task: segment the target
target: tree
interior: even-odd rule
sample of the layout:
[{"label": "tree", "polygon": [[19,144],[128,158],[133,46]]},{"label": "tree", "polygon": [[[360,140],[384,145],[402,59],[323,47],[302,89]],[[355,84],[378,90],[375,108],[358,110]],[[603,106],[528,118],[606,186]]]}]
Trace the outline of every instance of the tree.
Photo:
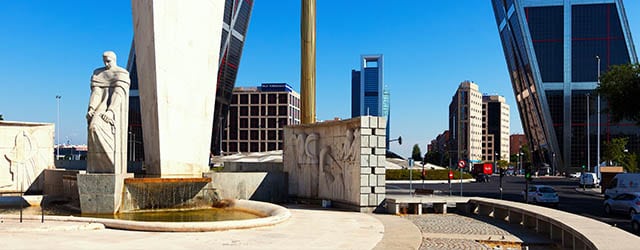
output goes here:
[{"label": "tree", "polygon": [[429,163],[437,165],[440,165],[441,163],[442,156],[440,152],[436,151],[428,151],[425,155],[424,161],[425,163]]},{"label": "tree", "polygon": [[496,162],[498,163],[497,164],[500,169],[504,170],[508,169],[509,163],[508,161],[504,160],[500,160]]},{"label": "tree", "polygon": [[418,144],[416,144],[413,146],[412,155],[412,159],[415,161],[422,161],[422,154],[420,148]]},{"label": "tree", "polygon": [[597,90],[608,102],[608,111],[614,122],[618,122],[624,119],[630,120],[640,124],[640,64],[624,64],[622,65],[615,65],[610,67],[609,71],[608,71],[600,77],[601,83]]},{"label": "tree", "polygon": [[626,149],[626,146],[628,142],[628,138],[614,138],[609,142],[605,143],[605,150],[602,158],[606,161],[612,162],[617,165],[621,165],[627,172],[638,172],[638,163],[637,154],[628,152]]},{"label": "tree", "polygon": [[3,115],[4,114],[0,114],[0,120],[4,120]]},{"label": "tree", "polygon": [[622,164],[624,160],[625,154],[624,150],[625,150],[628,139],[626,138],[614,138],[610,141],[605,143],[604,147],[605,149],[603,153],[603,160],[613,163],[618,164]]}]

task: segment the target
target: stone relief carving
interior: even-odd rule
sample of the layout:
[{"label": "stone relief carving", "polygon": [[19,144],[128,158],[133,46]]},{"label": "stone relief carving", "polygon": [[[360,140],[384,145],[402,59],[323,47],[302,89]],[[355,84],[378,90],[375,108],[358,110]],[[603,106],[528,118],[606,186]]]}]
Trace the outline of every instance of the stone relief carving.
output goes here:
[{"label": "stone relief carving", "polygon": [[5,155],[6,159],[10,162],[9,172],[11,176],[12,185],[16,186],[18,190],[26,191],[33,182],[39,173],[36,169],[38,165],[37,148],[37,142],[25,130],[16,135],[15,140],[15,145],[11,151]]},{"label": "stone relief carving", "polygon": [[87,170],[90,173],[126,173],[126,149],[128,114],[128,106],[130,79],[127,71],[116,64],[116,54],[110,51],[103,52],[103,61],[106,66],[94,70],[91,80],[91,94],[86,118],[88,123],[88,143]]}]

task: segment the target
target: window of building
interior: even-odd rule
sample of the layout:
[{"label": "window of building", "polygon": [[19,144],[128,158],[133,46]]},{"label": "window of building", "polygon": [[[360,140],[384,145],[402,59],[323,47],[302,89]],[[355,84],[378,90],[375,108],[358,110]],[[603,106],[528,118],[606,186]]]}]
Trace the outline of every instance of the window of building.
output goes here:
[{"label": "window of building", "polygon": [[277,112],[276,106],[269,106],[268,109],[268,115],[271,116],[275,116],[277,115],[276,110]]},{"label": "window of building", "polygon": [[235,95],[232,95],[231,104],[237,104],[238,100],[237,101],[238,97],[237,99],[238,95],[237,94],[233,94]]},{"label": "window of building", "polygon": [[240,128],[248,128],[248,118],[240,118]]},{"label": "window of building", "polygon": [[228,152],[238,152],[238,150],[237,143],[235,142],[231,142],[229,143],[229,147],[227,151]]},{"label": "window of building", "polygon": [[248,104],[248,94],[240,94],[240,104]]},{"label": "window of building", "polygon": [[259,128],[259,118],[251,118],[250,123],[250,127],[253,128]]},{"label": "window of building", "polygon": [[274,130],[269,130],[268,133],[268,139],[271,140],[276,140],[276,131]]},{"label": "window of building", "polygon": [[260,109],[260,113],[262,116],[266,116],[267,115],[266,112],[266,108],[265,106],[261,106]]},{"label": "window of building", "polygon": [[260,95],[258,94],[251,94],[251,103],[254,104],[259,104],[260,102]]},{"label": "window of building", "polygon": [[243,116],[248,116],[249,110],[248,112],[248,107],[246,106],[241,106],[240,109],[240,115]]},{"label": "window of building", "polygon": [[278,115],[280,116],[284,116],[287,115],[287,110],[288,106],[284,105],[280,105],[282,106],[278,106],[278,113],[279,111]]},{"label": "window of building", "polygon": [[240,140],[248,140],[248,131],[246,130],[240,130]]},{"label": "window of building", "polygon": [[259,137],[259,131],[257,130],[251,130],[250,133],[250,139],[253,140],[259,140],[258,135]]},{"label": "window of building", "polygon": [[259,116],[259,111],[260,113],[259,107],[255,106],[252,106],[250,109],[251,116]]},{"label": "window of building", "polygon": [[277,102],[277,95],[275,94],[268,94],[268,104],[276,104]]},{"label": "window of building", "polygon": [[259,143],[257,142],[251,142],[250,144],[249,142],[250,148],[250,152],[259,152]]},{"label": "window of building", "polygon": [[248,143],[246,142],[240,142],[239,145],[240,146],[239,151],[242,152],[248,152]]},{"label": "window of building", "polygon": [[269,143],[268,144],[268,150],[271,151],[276,150],[276,143],[272,142],[271,142]]},{"label": "window of building", "polygon": [[288,102],[288,94],[283,93],[278,95],[279,103],[280,104],[287,104]]}]

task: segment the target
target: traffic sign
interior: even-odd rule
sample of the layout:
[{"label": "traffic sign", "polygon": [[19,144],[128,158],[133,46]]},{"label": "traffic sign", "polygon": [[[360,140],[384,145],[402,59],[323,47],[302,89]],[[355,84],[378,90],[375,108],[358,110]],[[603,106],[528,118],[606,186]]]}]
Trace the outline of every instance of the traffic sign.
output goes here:
[{"label": "traffic sign", "polygon": [[466,164],[467,163],[463,160],[460,160],[458,163],[458,167],[460,168],[464,168]]}]

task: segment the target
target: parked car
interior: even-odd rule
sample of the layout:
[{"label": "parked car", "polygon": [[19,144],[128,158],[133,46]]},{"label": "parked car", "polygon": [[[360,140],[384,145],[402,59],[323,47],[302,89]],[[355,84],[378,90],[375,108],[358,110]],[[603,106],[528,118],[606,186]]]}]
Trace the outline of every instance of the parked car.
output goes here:
[{"label": "parked car", "polygon": [[616,213],[628,214],[632,217],[637,214],[640,210],[640,193],[623,193],[611,198],[604,200],[604,206],[605,214],[610,215]]},{"label": "parked car", "polygon": [[580,187],[592,187],[594,188],[599,187],[600,183],[600,182],[596,174],[597,173],[588,172],[580,175],[579,179],[579,183]]},{"label": "parked car", "polygon": [[556,207],[559,202],[559,197],[556,191],[551,186],[545,185],[534,185],[529,187],[528,192],[528,196],[525,198],[524,190],[522,193],[523,197],[526,201],[526,202],[551,204]]},{"label": "parked car", "polygon": [[637,234],[640,234],[640,214],[637,214],[633,216],[631,222],[632,227],[632,231]]},{"label": "parked car", "polygon": [[581,174],[581,172],[577,172],[569,175],[571,176],[569,177],[574,178],[580,178]]},{"label": "parked car", "polygon": [[636,173],[620,173],[615,176],[607,185],[605,193],[605,200],[611,197],[615,197],[620,194],[625,193],[640,193],[640,174]]}]

